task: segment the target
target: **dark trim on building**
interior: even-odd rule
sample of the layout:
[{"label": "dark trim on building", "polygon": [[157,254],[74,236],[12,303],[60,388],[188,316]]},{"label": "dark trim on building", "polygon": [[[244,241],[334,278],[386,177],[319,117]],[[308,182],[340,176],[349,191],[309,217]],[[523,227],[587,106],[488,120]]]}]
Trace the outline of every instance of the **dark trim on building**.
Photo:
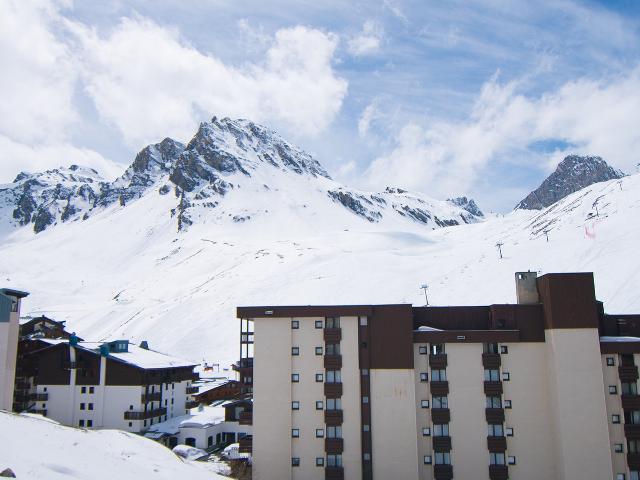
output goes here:
[{"label": "dark trim on building", "polygon": [[269,318],[274,317],[278,318],[309,317],[317,317],[322,318],[326,317],[371,316],[373,307],[369,305],[327,305],[323,306],[317,305],[312,306],[261,306],[237,307],[237,318],[251,319],[258,318]]}]

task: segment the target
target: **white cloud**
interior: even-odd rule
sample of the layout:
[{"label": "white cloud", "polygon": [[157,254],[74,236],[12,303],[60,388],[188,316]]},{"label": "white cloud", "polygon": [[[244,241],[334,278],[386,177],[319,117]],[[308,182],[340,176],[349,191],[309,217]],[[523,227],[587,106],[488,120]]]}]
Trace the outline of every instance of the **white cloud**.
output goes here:
[{"label": "white cloud", "polygon": [[404,23],[408,25],[409,21],[407,17],[400,8],[395,0],[384,0],[383,6],[390,11],[393,15]]},{"label": "white cloud", "polygon": [[73,29],[81,44],[81,56],[83,60],[83,77],[88,95],[92,98],[101,116],[120,131],[129,144],[136,147],[167,135],[187,139],[194,133],[198,120],[212,115],[250,118],[288,127],[299,133],[313,135],[322,132],[340,110],[347,88],[347,81],[335,75],[331,63],[338,39],[335,35],[300,26],[278,30],[262,62],[238,67],[229,66],[213,56],[204,54],[192,46],[176,31],[158,25],[145,18],[124,19],[106,38],[94,31],[76,24]]},{"label": "white cloud", "polygon": [[374,100],[365,107],[360,116],[358,120],[358,132],[360,137],[362,138],[366,137],[369,131],[372,122],[379,117],[380,113],[378,107],[377,102]]},{"label": "white cloud", "polygon": [[377,23],[371,20],[367,20],[364,24],[361,32],[351,38],[348,42],[348,50],[352,55],[357,56],[369,55],[378,51],[383,37],[383,30]]},{"label": "white cloud", "polygon": [[[517,81],[501,84],[495,76],[483,86],[467,121],[458,123],[437,122],[425,127],[414,123],[406,125],[396,136],[396,145],[391,152],[374,160],[366,173],[367,183],[376,188],[391,184],[418,190],[440,197],[472,189],[482,173],[483,169],[495,161],[517,164],[534,164],[545,161],[543,167],[549,169],[561,158],[570,152],[587,153],[600,155],[616,167],[632,171],[640,156],[640,131],[634,125],[640,125],[640,66],[626,75],[602,81],[584,79],[568,83],[557,90],[537,98],[528,97],[518,92],[519,86]],[[576,147],[546,155],[530,147],[532,143],[552,140],[565,142]]]}]

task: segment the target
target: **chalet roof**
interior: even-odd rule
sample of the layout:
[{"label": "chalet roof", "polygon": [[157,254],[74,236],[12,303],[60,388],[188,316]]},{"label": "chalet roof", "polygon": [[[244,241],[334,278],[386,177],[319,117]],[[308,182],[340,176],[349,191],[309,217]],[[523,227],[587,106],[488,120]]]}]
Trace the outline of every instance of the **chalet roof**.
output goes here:
[{"label": "chalet roof", "polygon": [[19,298],[23,298],[29,295],[29,293],[24,291],[16,290],[8,288],[0,288],[0,293],[5,295],[6,296],[11,296]]}]

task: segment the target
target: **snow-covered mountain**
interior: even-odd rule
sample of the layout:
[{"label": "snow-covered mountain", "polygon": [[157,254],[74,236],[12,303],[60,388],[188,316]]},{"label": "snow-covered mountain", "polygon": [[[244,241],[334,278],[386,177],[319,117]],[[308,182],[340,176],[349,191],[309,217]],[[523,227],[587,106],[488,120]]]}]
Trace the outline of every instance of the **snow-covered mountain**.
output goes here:
[{"label": "snow-covered mountain", "polygon": [[[636,252],[640,234],[640,174],[588,186],[542,211],[519,210],[480,221],[471,200],[435,201],[394,187],[379,193],[357,191],[331,180],[319,163],[267,130],[245,121],[222,120],[202,125],[197,135],[177,156],[155,144],[125,176],[119,195],[132,190],[125,186],[133,184],[139,191],[134,197],[89,206],[81,213],[35,234],[32,225],[16,226],[12,205],[3,213],[10,221],[0,242],[0,277],[5,285],[30,291],[22,311],[68,321],[68,326],[89,341],[122,337],[135,341],[148,340],[152,348],[191,359],[230,363],[238,357],[238,323],[234,312],[237,305],[340,303],[424,303],[420,284],[429,284],[429,302],[435,305],[515,302],[514,272],[528,269],[546,272],[595,271],[596,291],[608,312],[640,312],[640,270]],[[500,259],[494,245],[501,242],[504,258]],[[155,176],[148,174],[145,164],[151,164]]]},{"label": "snow-covered mountain", "polygon": [[517,204],[515,209],[539,210],[546,208],[570,194],[595,183],[621,178],[625,175],[620,171],[610,166],[600,156],[588,156],[568,155],[560,162],[554,172],[546,178],[540,186]]}]

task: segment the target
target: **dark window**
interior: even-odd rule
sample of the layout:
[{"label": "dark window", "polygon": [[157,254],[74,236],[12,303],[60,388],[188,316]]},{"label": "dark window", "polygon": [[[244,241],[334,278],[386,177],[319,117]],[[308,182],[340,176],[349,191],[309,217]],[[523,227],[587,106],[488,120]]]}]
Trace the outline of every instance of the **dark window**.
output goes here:
[{"label": "dark window", "polygon": [[88,406],[88,410],[92,410],[94,409],[94,405],[93,403],[89,403]]},{"label": "dark window", "polygon": [[323,410],[324,408],[324,406],[323,401],[316,401],[316,410]]},{"label": "dark window", "polygon": [[299,382],[299,374],[296,373],[291,375],[291,381],[295,383],[295,382]]},{"label": "dark window", "polygon": [[614,451],[617,453],[623,453],[624,451],[623,444],[614,444]]},{"label": "dark window", "polygon": [[185,444],[188,446],[195,447],[196,442],[195,438],[191,437],[189,437],[185,439]]},{"label": "dark window", "polygon": [[637,395],[637,383],[635,382],[623,382],[621,385],[621,389],[622,395]]},{"label": "dark window", "polygon": [[421,374],[420,372],[420,381],[423,382],[427,382],[428,380],[428,374],[426,372],[422,372]]},{"label": "dark window", "polygon": [[298,356],[300,351],[299,347],[292,347],[292,355],[294,356]]},{"label": "dark window", "polygon": [[324,429],[316,429],[315,434],[316,438],[324,438]]},{"label": "dark window", "polygon": [[83,420],[79,420],[79,425],[80,427],[84,427],[85,423],[85,421]]},{"label": "dark window", "polygon": [[94,387],[89,387],[89,392],[90,394],[94,394],[95,390]]},{"label": "dark window", "polygon": [[327,429],[327,438],[342,438],[342,427],[340,426],[328,426]]},{"label": "dark window", "polygon": [[444,354],[445,352],[445,345],[443,344],[431,344],[431,354],[435,355],[440,354]]},{"label": "dark window", "polygon": [[85,394],[86,392],[86,387],[81,387],[81,394]]},{"label": "dark window", "polygon": [[300,465],[300,458],[298,457],[292,457],[292,466],[296,467]]},{"label": "dark window", "polygon": [[428,348],[425,346],[420,346],[419,349],[419,354],[423,354],[423,355],[428,353]]},{"label": "dark window", "polygon": [[490,452],[490,464],[493,465],[505,465],[505,457],[504,453],[496,453],[492,452],[491,454]]},{"label": "dark window", "polygon": [[319,346],[317,347],[315,347],[315,351],[316,355],[323,355],[323,347]]},{"label": "dark window", "polygon": [[87,420],[87,427],[92,427],[93,425],[93,424],[92,420]]},{"label": "dark window", "polygon": [[501,424],[489,424],[488,427],[488,436],[493,437],[499,437],[503,436],[503,425]]},{"label": "dark window", "polygon": [[325,328],[340,328],[340,317],[326,317],[325,322]]},{"label": "dark window", "polygon": [[297,320],[292,320],[291,323],[291,328],[294,329],[299,329],[299,321]]},{"label": "dark window", "polygon": [[484,380],[487,381],[499,381],[500,379],[499,374],[499,370],[495,369],[485,369],[484,372]]},{"label": "dark window", "polygon": [[614,357],[606,357],[606,362],[607,366],[615,366],[615,362]]},{"label": "dark window", "polygon": [[292,437],[294,438],[298,438],[300,437],[300,433],[299,429],[292,429]]},{"label": "dark window", "polygon": [[322,457],[316,457],[316,466],[323,467],[324,465],[324,458]]},{"label": "dark window", "polygon": [[442,381],[446,381],[446,370],[444,369],[432,369],[431,372],[431,381],[434,382]]},{"label": "dark window", "polygon": [[317,373],[315,376],[316,382],[323,382],[324,380],[324,375],[321,373]]},{"label": "dark window", "polygon": [[329,383],[341,383],[341,371],[339,370],[327,370],[326,373],[326,382]]},{"label": "dark window", "polygon": [[292,401],[291,406],[292,404],[292,410],[299,410],[300,406],[300,402],[298,401]]},{"label": "dark window", "polygon": [[617,394],[617,386],[613,385],[610,385],[609,388],[609,394]]},{"label": "dark window", "polygon": [[501,345],[500,348],[500,353],[503,354],[508,354],[508,346],[506,345]]},{"label": "dark window", "polygon": [[448,408],[448,397],[446,396],[436,396],[432,397],[432,407],[437,409],[438,408]]},{"label": "dark window", "polygon": [[85,403],[80,403],[80,410],[85,410]]},{"label": "dark window", "polygon": [[361,342],[361,348],[365,349],[368,348],[368,343],[366,341],[362,341],[364,342]]},{"label": "dark window", "polygon": [[131,427],[132,427],[133,423],[132,425],[132,422],[128,422],[128,426]]},{"label": "dark window", "polygon": [[449,436],[449,425],[447,424],[434,424],[433,427],[433,436],[438,437],[445,437]]},{"label": "dark window", "polygon": [[639,454],[640,452],[640,440],[628,440],[627,443],[627,447],[628,453],[633,454]]},{"label": "dark window", "polygon": [[451,464],[450,460],[450,456],[449,452],[435,452],[435,464],[438,465],[449,465]]},{"label": "dark window", "polygon": [[625,424],[631,424],[636,425],[640,424],[640,410],[626,410],[624,413]]},{"label": "dark window", "polygon": [[487,396],[486,399],[486,408],[502,408],[501,397],[497,396]]},{"label": "dark window", "polygon": [[315,328],[318,329],[322,329],[323,327],[323,322],[320,320],[316,320],[315,323]]},{"label": "dark window", "polygon": [[621,365],[624,366],[634,366],[634,359],[633,354],[622,354],[620,355],[621,359]]},{"label": "dark window", "polygon": [[340,353],[340,345],[338,344],[326,344],[325,353],[328,355],[339,355]]}]

